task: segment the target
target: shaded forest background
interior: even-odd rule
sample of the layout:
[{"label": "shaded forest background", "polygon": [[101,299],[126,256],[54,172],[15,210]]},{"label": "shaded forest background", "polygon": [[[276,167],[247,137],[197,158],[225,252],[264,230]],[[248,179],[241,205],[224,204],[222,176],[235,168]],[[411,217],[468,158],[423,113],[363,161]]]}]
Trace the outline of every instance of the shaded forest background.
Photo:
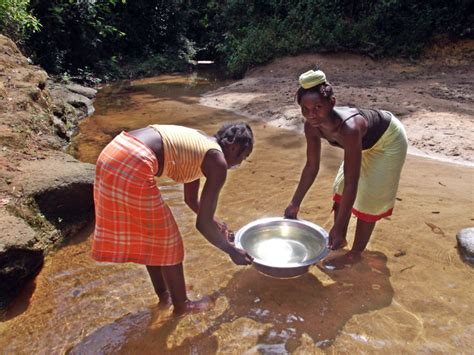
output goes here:
[{"label": "shaded forest background", "polygon": [[427,0],[423,1],[403,0],[303,0],[285,1],[271,0],[249,1],[239,0],[217,1],[182,0],[159,1],[153,0],[0,0],[0,32],[12,38],[34,62],[52,74],[71,76],[111,79],[185,70],[192,60],[209,59],[221,63],[232,76],[241,76],[250,68],[282,55],[293,55],[305,52],[328,52],[349,51],[377,57],[406,57],[417,58],[428,45],[441,40],[455,41],[459,39],[474,37],[474,2],[470,0]]}]

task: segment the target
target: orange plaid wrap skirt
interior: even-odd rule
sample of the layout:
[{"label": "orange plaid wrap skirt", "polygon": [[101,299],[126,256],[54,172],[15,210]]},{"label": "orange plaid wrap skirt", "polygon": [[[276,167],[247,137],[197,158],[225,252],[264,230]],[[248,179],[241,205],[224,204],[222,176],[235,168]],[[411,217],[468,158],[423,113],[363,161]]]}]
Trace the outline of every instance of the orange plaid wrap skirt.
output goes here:
[{"label": "orange plaid wrap skirt", "polygon": [[184,257],[184,250],[181,236],[177,225],[170,209],[163,200],[159,189],[156,184],[155,177],[158,170],[158,162],[154,153],[145,144],[123,131],[103,149],[97,161],[94,189],[95,215],[95,229],[92,245],[92,258],[98,261],[115,262],[132,262],[147,265],[175,265],[181,263]]}]

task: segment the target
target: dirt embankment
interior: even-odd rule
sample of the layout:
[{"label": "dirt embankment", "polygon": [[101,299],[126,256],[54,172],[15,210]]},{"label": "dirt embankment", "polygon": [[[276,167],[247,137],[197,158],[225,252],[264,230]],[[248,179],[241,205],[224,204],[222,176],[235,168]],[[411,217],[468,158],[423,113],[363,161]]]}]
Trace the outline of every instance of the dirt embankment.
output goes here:
[{"label": "dirt embankment", "polygon": [[241,114],[263,120],[278,126],[302,131],[302,116],[294,98],[298,85],[297,79],[299,74],[316,66],[325,71],[329,81],[333,84],[338,105],[345,105],[383,109],[391,111],[401,119],[407,130],[412,153],[424,154],[435,158],[474,165],[474,89],[474,41],[464,41],[456,44],[450,44],[431,48],[425,55],[421,61],[415,62],[404,60],[373,60],[367,57],[349,54],[315,54],[277,59],[268,65],[250,71],[245,78],[208,94],[202,98],[201,103],[208,106],[231,110]]},{"label": "dirt embankment", "polygon": [[49,249],[83,226],[92,209],[92,186],[94,169],[92,165],[79,162],[63,151],[79,119],[86,116],[92,112],[91,98],[95,95],[95,90],[72,85],[67,88],[51,81],[45,71],[38,67],[30,64],[11,40],[0,34],[0,310],[17,293],[24,281],[33,275],[42,263],[44,253]]}]

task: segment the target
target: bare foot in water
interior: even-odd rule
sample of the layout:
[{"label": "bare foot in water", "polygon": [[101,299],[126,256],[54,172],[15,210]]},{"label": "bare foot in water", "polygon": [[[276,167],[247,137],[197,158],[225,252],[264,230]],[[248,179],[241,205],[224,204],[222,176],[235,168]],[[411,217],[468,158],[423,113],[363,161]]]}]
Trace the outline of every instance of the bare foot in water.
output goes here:
[{"label": "bare foot in water", "polygon": [[347,266],[349,267],[354,264],[358,262],[362,259],[361,253],[356,251],[350,251],[345,254],[331,259],[323,262],[323,267],[328,270],[339,270],[344,268]]},{"label": "bare foot in water", "polygon": [[338,249],[342,249],[346,247],[347,245],[348,244],[346,239],[344,239],[340,244],[338,248]]},{"label": "bare foot in water", "polygon": [[172,304],[172,300],[169,291],[166,291],[158,295],[159,299],[158,307],[161,308],[167,308],[171,306]]},{"label": "bare foot in water", "polygon": [[174,306],[174,312],[173,310],[174,315],[180,316],[191,313],[197,313],[201,312],[206,311],[212,308],[214,304],[210,297],[203,297],[202,299],[195,301],[186,300],[185,302],[179,304]]}]

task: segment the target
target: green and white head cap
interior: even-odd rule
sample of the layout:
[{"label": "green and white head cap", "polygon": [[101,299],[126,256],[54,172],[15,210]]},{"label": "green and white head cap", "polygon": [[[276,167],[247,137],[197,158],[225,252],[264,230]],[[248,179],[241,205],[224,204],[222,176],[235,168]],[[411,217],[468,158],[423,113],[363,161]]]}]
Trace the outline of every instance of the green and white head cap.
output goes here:
[{"label": "green and white head cap", "polygon": [[300,75],[299,79],[299,83],[304,89],[308,89],[316,86],[326,82],[326,76],[324,72],[320,70],[310,70]]}]

